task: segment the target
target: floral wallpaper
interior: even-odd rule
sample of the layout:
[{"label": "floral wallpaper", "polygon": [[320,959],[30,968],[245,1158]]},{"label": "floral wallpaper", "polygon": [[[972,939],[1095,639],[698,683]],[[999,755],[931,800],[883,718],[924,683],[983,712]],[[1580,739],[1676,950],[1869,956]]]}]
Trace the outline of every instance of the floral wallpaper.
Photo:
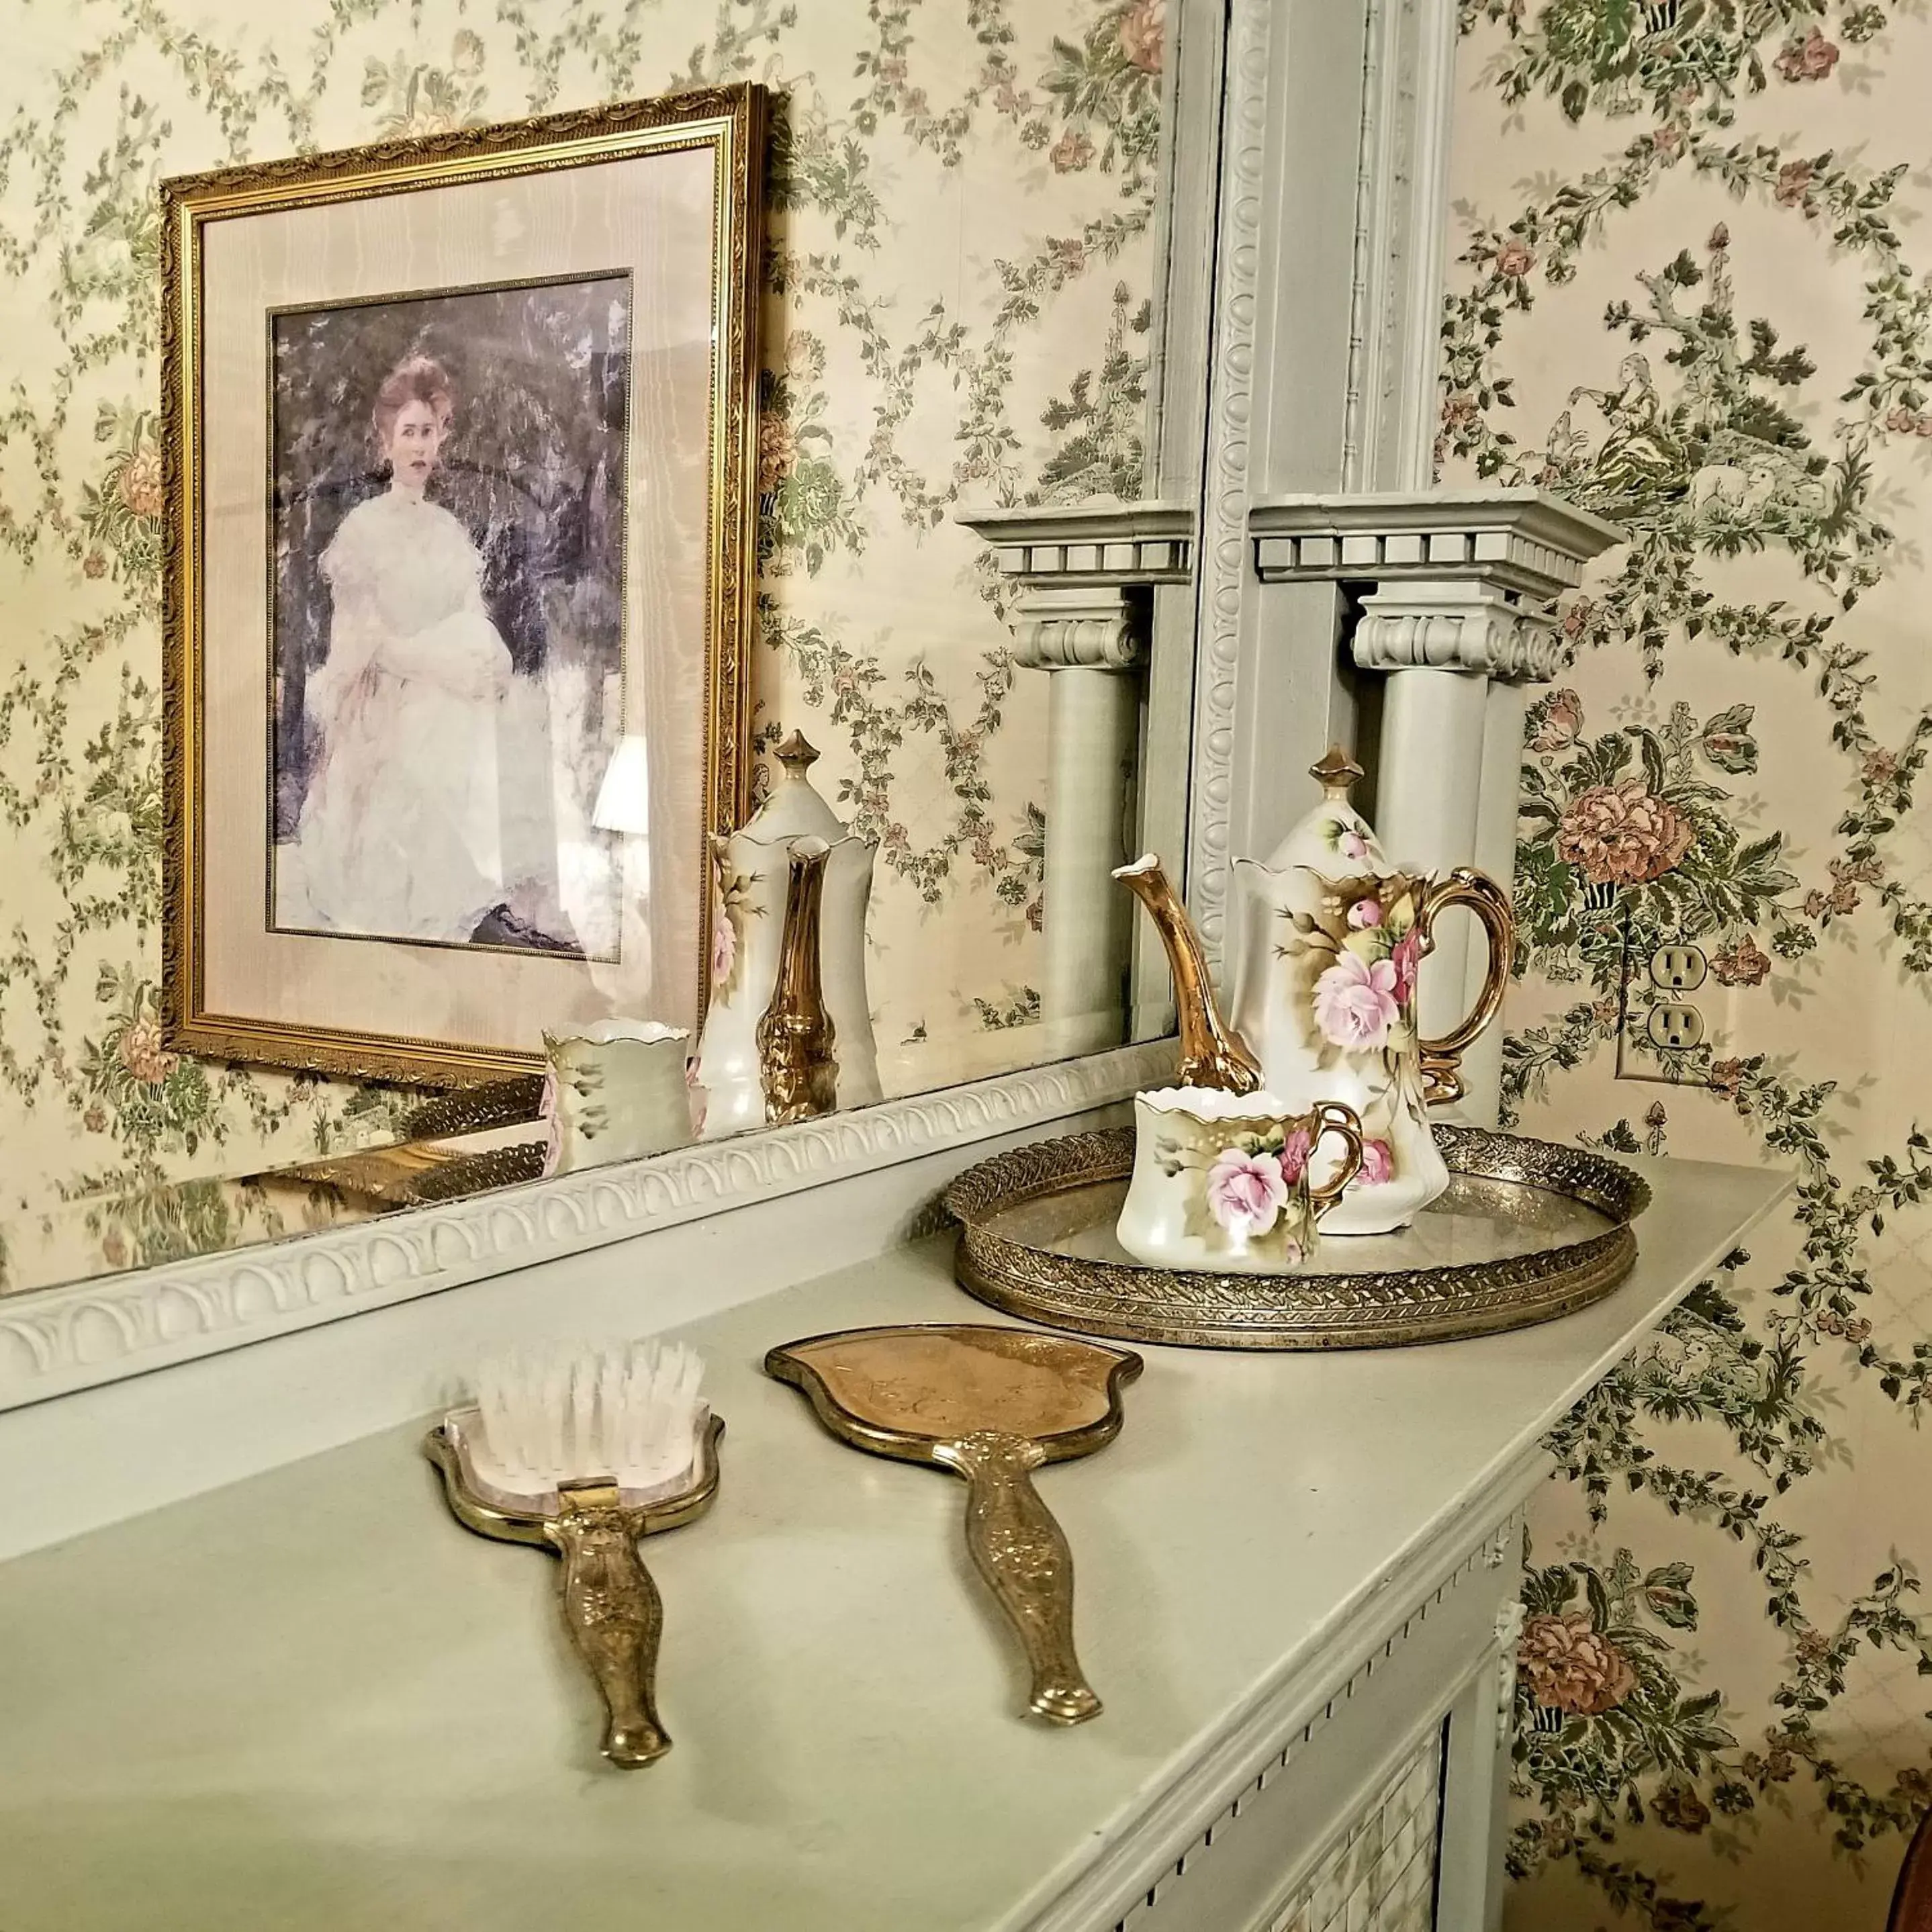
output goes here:
[{"label": "floral wallpaper", "polygon": [[160,830],[158,181],[171,173],[744,77],[777,89],[759,481],[763,648],[755,673],[758,754],[799,726],[824,754],[813,778],[880,850],[871,986],[888,1085],[903,1091],[1021,1064],[1035,1056],[1046,709],[1016,670],[982,545],[950,520],[956,506],[1136,494],[1141,465],[1166,0],[718,0],[700,9],[665,0],[296,0],[266,10],[248,0],[84,0],[54,10],[10,0],[8,103],[0,120],[0,301],[8,351],[0,423],[0,1224],[50,1199],[167,1174],[230,1172],[333,1148],[388,1126],[396,1095],[196,1063],[164,1052],[158,1025]]},{"label": "floral wallpaper", "polygon": [[[1516,905],[1522,932],[1507,1049],[1505,1109],[1528,1130],[1612,1149],[1784,1165],[1798,1177],[1792,1205],[1574,1414],[1555,1439],[1562,1469],[1533,1516],[1518,1678],[1510,1927],[1878,1932],[1907,1834],[1932,1796],[1931,1501],[1922,1422],[1932,1380],[1932,1155],[1921,1074],[1932,1052],[1932,845],[1915,808],[1932,738],[1924,629],[1932,470],[1932,262],[1922,104],[1932,86],[1932,16],[1919,0],[1464,0],[1441,458],[1444,476],[1544,484],[1624,523],[1630,536],[1560,610],[1572,668],[1533,704],[1522,778]],[[1650,962],[1670,948],[1695,949],[1679,988]]]}]

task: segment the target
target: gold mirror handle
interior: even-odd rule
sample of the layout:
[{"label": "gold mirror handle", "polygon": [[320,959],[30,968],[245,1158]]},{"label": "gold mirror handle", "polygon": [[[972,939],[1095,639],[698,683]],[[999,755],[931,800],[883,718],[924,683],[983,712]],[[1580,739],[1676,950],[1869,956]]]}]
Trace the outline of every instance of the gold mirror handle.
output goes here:
[{"label": "gold mirror handle", "polygon": [[1497,1016],[1509,979],[1513,958],[1515,928],[1510,902],[1502,888],[1486,874],[1462,866],[1431,885],[1424,893],[1416,920],[1424,956],[1433,950],[1433,921],[1442,911],[1458,904],[1471,909],[1484,928],[1488,940],[1488,964],[1483,985],[1468,1014],[1460,1024],[1439,1039],[1419,1042],[1426,1103],[1442,1104],[1459,1100],[1466,1090],[1460,1067],[1460,1057]]},{"label": "gold mirror handle", "polygon": [[629,1768],[650,1764],[668,1752],[672,1742],[658,1721],[654,1704],[654,1680],[662,1624],[662,1599],[638,1552],[644,1513],[620,1506],[616,1489],[607,1483],[563,1486],[560,1514],[545,1523],[545,1534],[562,1556],[561,1606],[566,1630],[602,1693],[608,1717],[602,1750],[612,1762]]},{"label": "gold mirror handle", "polygon": [[1102,1703],[1087,1682],[1075,1653],[1072,1635],[1073,1576],[1071,1551],[1059,1525],[1038,1496],[1030,1474],[1046,1459],[1037,1442],[991,1430],[936,1445],[936,1458],[964,1478],[969,1486],[964,1530],[973,1562],[1021,1640],[1032,1676],[1028,1710],[1050,1722],[1070,1726],[1098,1715]]},{"label": "gold mirror handle", "polygon": [[1352,1108],[1339,1102],[1323,1102],[1312,1111],[1316,1125],[1314,1144],[1330,1132],[1340,1136],[1345,1144],[1342,1162],[1334,1176],[1319,1188],[1311,1186],[1309,1196],[1312,1210],[1317,1218],[1335,1202],[1360,1170],[1364,1156],[1364,1141],[1359,1117]]}]

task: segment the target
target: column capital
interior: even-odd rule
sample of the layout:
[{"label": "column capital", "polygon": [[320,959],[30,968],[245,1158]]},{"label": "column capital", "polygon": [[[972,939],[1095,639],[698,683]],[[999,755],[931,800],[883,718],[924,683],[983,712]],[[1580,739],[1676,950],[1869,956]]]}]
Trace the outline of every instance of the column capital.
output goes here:
[{"label": "column capital", "polygon": [[1364,599],[1350,644],[1354,660],[1362,668],[1384,672],[1426,668],[1468,671],[1507,680],[1543,682],[1554,677],[1564,661],[1562,643],[1549,619],[1506,592],[1485,583],[1421,580],[1383,583]]},{"label": "column capital", "polygon": [[1138,668],[1147,662],[1149,628],[1148,598],[1130,586],[1028,586],[1016,593],[1006,614],[1015,638],[1014,662],[1022,668],[1052,671],[1073,669],[1123,670]]}]

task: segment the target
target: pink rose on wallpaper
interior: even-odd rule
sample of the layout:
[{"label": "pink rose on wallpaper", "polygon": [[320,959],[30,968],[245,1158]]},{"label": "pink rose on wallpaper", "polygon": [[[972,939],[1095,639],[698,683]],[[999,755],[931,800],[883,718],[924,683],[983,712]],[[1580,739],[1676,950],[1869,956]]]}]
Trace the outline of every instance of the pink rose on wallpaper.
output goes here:
[{"label": "pink rose on wallpaper", "polygon": [[1121,16],[1118,32],[1118,42],[1122,55],[1131,65],[1148,74],[1158,74],[1162,69],[1167,0],[1134,0]]},{"label": "pink rose on wallpaper", "polygon": [[761,494],[773,494],[796,467],[800,452],[796,435],[790,422],[784,416],[768,409],[760,418],[758,432],[758,488]]},{"label": "pink rose on wallpaper", "polygon": [[1393,960],[1377,961],[1372,966],[1352,953],[1344,953],[1318,976],[1315,989],[1314,1009],[1316,1022],[1324,1037],[1333,1043],[1353,1048],[1380,1046],[1386,1042],[1389,1030],[1400,1016],[1394,990],[1397,974]]},{"label": "pink rose on wallpaper", "polygon": [[1785,164],[1779,171],[1774,190],[1774,198],[1780,206],[1792,206],[1803,205],[1808,200],[1814,172],[1814,164],[1809,160],[1798,160]]},{"label": "pink rose on wallpaper", "polygon": [[1840,58],[1840,49],[1814,26],[1802,40],[1794,38],[1786,44],[1775,63],[1778,72],[1787,82],[1800,82],[1822,80],[1828,76]]},{"label": "pink rose on wallpaper", "polygon": [[1280,1160],[1271,1152],[1251,1154],[1237,1146],[1222,1149],[1209,1169],[1206,1190],[1210,1208],[1220,1226],[1237,1237],[1264,1234],[1273,1226],[1287,1198],[1288,1187]]},{"label": "pink rose on wallpaper", "polygon": [[1379,901],[1372,896],[1355,901],[1349,908],[1346,920],[1351,928],[1358,930],[1367,929],[1381,925],[1384,913]]},{"label": "pink rose on wallpaper", "polygon": [[1392,1178],[1394,1169],[1392,1144],[1386,1140],[1364,1140],[1361,1163],[1354,1184],[1363,1186],[1382,1186]]},{"label": "pink rose on wallpaper", "polygon": [[1772,962],[1748,932],[1730,949],[1712,955],[1710,962],[1712,973],[1720,984],[1755,986],[1761,984],[1770,971]]},{"label": "pink rose on wallpaper", "polygon": [[1592,786],[1575,798],[1562,821],[1555,847],[1558,858],[1579,867],[1592,884],[1642,884],[1659,878],[1682,861],[1695,839],[1695,827],[1673,803],[1647,790],[1643,779],[1632,776],[1612,786]]},{"label": "pink rose on wallpaper", "polygon": [[1512,238],[1504,244],[1498,251],[1496,263],[1498,272],[1506,276],[1521,278],[1534,266],[1537,258],[1534,250],[1521,238]]},{"label": "pink rose on wallpaper", "polygon": [[1568,749],[1575,742],[1582,727],[1582,710],[1580,697],[1574,689],[1565,687],[1556,691],[1540,706],[1536,729],[1528,741],[1531,750],[1550,754]]},{"label": "pink rose on wallpaper", "polygon": [[160,455],[154,445],[144,443],[131,455],[120,471],[116,487],[122,503],[131,514],[147,520],[158,520],[166,505]]},{"label": "pink rose on wallpaper", "polygon": [[1580,1715],[1599,1716],[1623,1702],[1638,1686],[1637,1677],[1622,1649],[1594,1627],[1587,1612],[1570,1612],[1558,1615],[1539,1613],[1526,1619],[1517,1646],[1518,1668],[1538,1704]]},{"label": "pink rose on wallpaper", "polygon": [[178,1064],[176,1055],[163,1051],[163,1034],[158,1021],[143,1012],[123,1033],[116,1052],[122,1064],[135,1079],[155,1085],[167,1080]]},{"label": "pink rose on wallpaper", "polygon": [[1420,961],[1423,955],[1423,935],[1420,928],[1413,927],[1393,949],[1390,962],[1394,969],[1394,996],[1398,1006],[1406,1006],[1414,995]]},{"label": "pink rose on wallpaper", "polygon": [[1082,170],[1091,161],[1095,151],[1093,142],[1084,135],[1069,129],[1060,136],[1049,151],[1049,160],[1056,172],[1065,173]]},{"label": "pink rose on wallpaper", "polygon": [[1283,1180],[1291,1186],[1298,1183],[1305,1172],[1313,1145],[1313,1137],[1306,1128],[1298,1128],[1286,1137],[1278,1158]]}]

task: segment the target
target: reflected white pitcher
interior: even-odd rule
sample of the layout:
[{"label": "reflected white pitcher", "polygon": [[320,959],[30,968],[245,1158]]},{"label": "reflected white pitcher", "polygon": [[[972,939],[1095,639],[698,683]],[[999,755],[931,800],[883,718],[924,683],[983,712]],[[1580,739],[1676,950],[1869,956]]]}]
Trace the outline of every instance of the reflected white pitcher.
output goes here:
[{"label": "reflected white pitcher", "polygon": [[842,1108],[868,1105],[881,1097],[866,982],[866,926],[877,844],[850,834],[806,775],[819,753],[796,731],[777,749],[782,774],[760,808],[740,831],[715,839],[712,983],[696,1065],[706,1138],[764,1125],[766,1113],[756,1030],[772,999],[778,968],[791,844],[801,838],[820,838],[829,846],[820,913],[820,969],[825,1004],[837,1039],[837,1105]]}]

